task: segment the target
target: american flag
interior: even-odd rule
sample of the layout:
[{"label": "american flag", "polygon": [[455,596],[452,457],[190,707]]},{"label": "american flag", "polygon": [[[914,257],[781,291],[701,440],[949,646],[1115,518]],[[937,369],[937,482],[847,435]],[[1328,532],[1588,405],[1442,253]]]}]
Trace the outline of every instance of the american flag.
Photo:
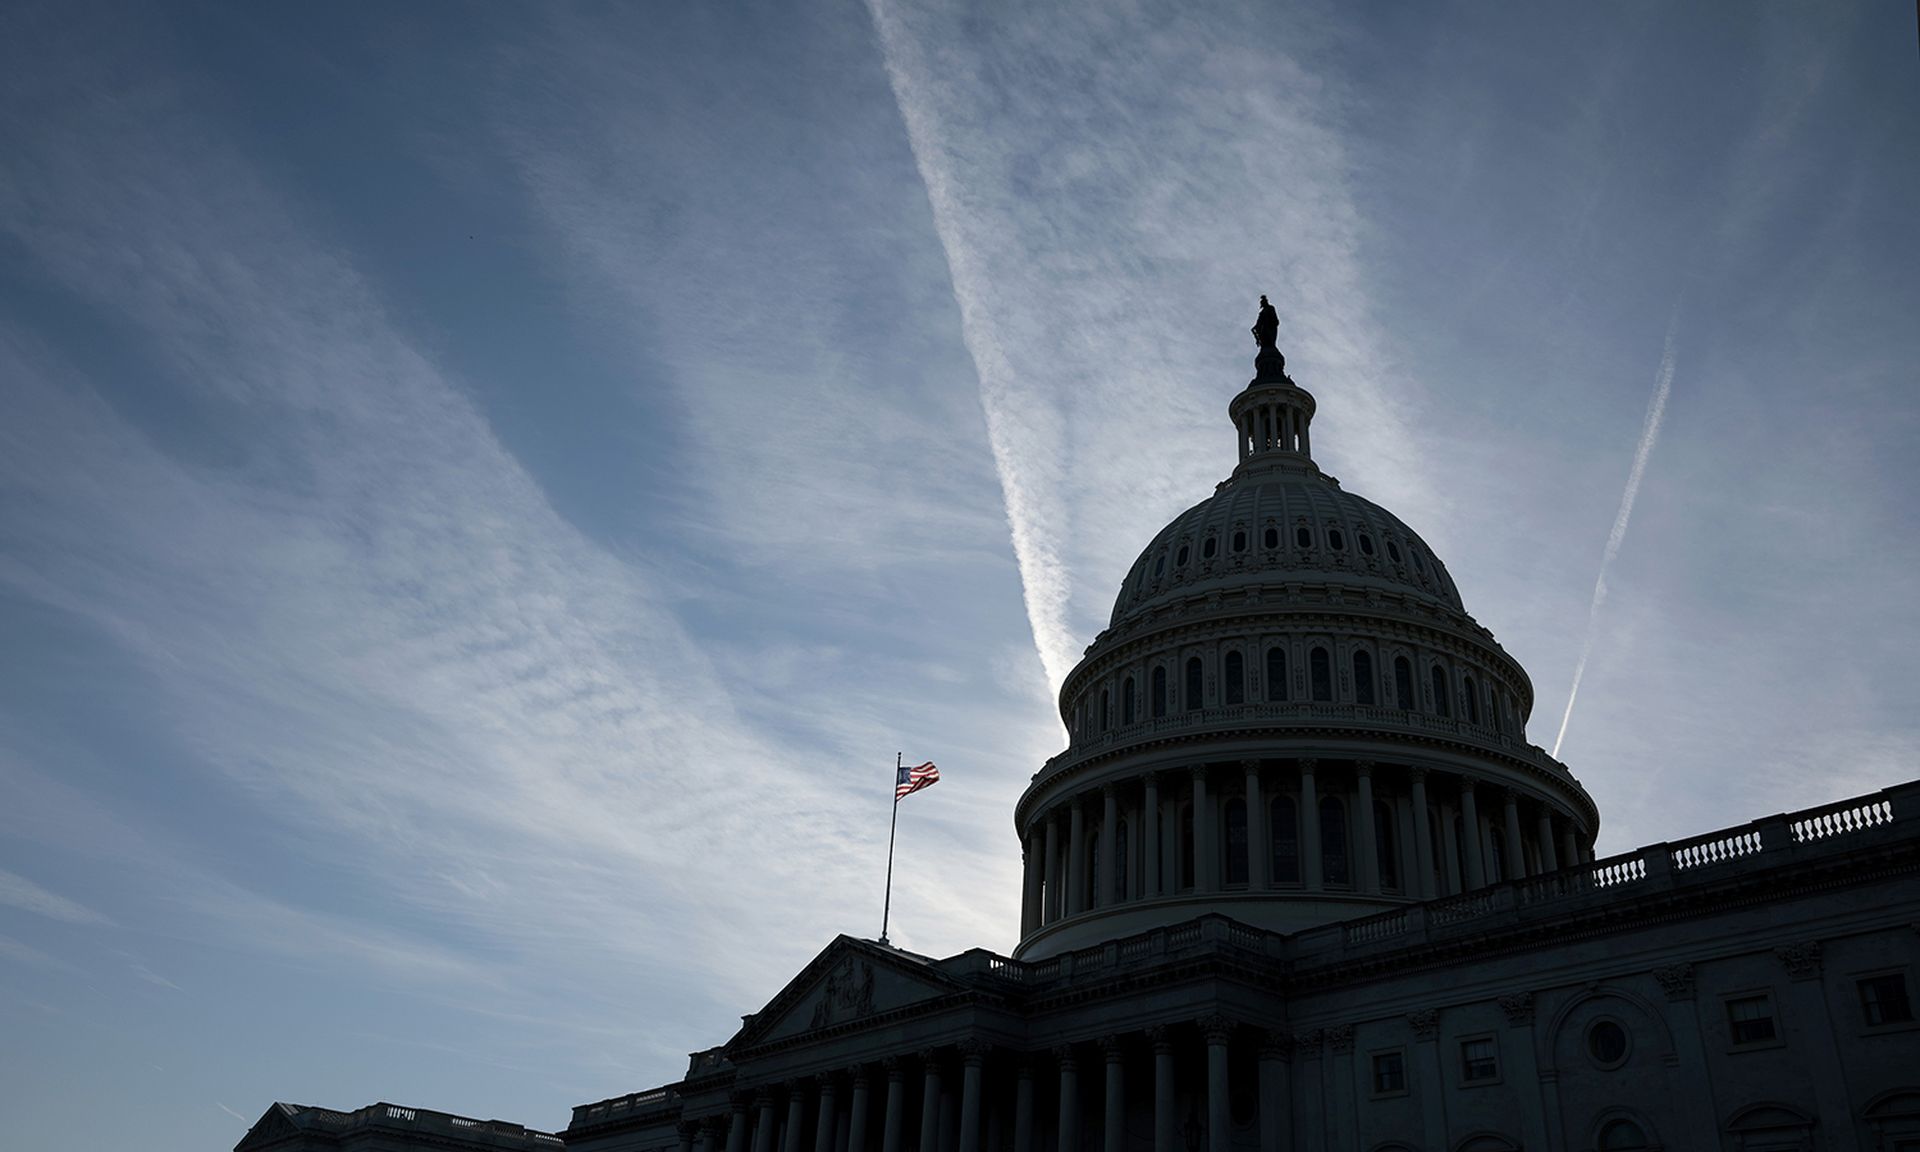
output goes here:
[{"label": "american flag", "polygon": [[900,766],[897,771],[895,801],[899,800],[914,792],[937,783],[940,778],[938,769],[931,761],[917,766]]}]

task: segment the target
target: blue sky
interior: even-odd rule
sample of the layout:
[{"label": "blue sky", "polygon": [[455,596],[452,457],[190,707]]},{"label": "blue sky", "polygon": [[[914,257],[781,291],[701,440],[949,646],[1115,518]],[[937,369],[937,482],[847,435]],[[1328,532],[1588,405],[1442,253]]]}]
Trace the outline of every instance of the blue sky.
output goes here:
[{"label": "blue sky", "polygon": [[687,1051],[720,1042],[836,932],[877,932],[892,755],[939,761],[944,782],[902,808],[895,938],[929,953],[1011,945],[1018,918],[1013,799],[1063,737],[1049,694],[1102,623],[1136,549],[1232,467],[1226,400],[1249,376],[1255,298],[1273,296],[1293,376],[1320,398],[1315,454],[1346,486],[1396,510],[1446,558],[1470,608],[1535,677],[1531,739],[1551,747],[1587,653],[1561,753],[1602,806],[1604,853],[1857,793],[1917,775],[1920,314],[1915,16],[1903,5],[938,5],[877,0],[800,6],[9,6],[0,17],[0,908],[0,1110],[21,1145],[228,1147],[273,1099],[352,1107],[379,1099],[559,1128],[572,1105],[676,1078]]}]

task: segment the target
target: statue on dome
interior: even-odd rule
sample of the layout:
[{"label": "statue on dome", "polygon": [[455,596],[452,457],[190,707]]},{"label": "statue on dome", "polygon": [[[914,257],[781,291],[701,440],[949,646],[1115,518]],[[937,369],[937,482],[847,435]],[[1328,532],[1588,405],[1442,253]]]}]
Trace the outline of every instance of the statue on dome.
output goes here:
[{"label": "statue on dome", "polygon": [[1251,330],[1261,352],[1274,351],[1276,346],[1278,323],[1277,314],[1265,295],[1260,296],[1260,308],[1256,321]]}]

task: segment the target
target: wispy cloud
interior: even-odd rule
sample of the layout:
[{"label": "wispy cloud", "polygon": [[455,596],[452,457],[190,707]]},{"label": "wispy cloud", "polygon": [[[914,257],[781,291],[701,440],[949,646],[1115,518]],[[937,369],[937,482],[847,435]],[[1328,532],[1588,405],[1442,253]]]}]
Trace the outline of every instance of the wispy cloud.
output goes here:
[{"label": "wispy cloud", "polygon": [[77,902],[56,894],[33,882],[12,872],[0,870],[0,904],[17,908],[56,920],[76,924],[104,925],[110,923],[107,917]]},{"label": "wispy cloud", "polygon": [[250,1119],[233,1109],[220,1102],[216,1101],[216,1107],[231,1117],[244,1123],[251,1123]]},{"label": "wispy cloud", "polygon": [[1655,384],[1619,507],[1606,541],[1588,612],[1585,634],[1570,686],[1566,705],[1552,749],[1552,755],[1558,756],[1570,722],[1582,678],[1595,643],[1600,614],[1608,592],[1607,575],[1624,541],[1636,498],[1652,451],[1657,441],[1664,418],[1675,366],[1675,346],[1680,309],[1676,305],[1669,322]]}]

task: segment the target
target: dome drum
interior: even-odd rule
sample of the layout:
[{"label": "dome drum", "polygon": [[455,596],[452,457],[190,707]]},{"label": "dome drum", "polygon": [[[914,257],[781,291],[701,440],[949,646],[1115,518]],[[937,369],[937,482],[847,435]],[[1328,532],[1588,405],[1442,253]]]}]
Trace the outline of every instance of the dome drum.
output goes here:
[{"label": "dome drum", "polygon": [[1315,398],[1287,377],[1270,349],[1260,376],[1229,403],[1240,461],[1212,495],[1176,517],[1149,542],[1123,580],[1109,623],[1062,685],[1059,702],[1070,743],[1036,775],[1014,813],[1026,856],[1021,958],[1039,959],[1210,912],[1283,934],[1568,867],[1590,859],[1599,812],[1568,770],[1525,739],[1534,693],[1525,671],[1468,613],[1442,562],[1417,534],[1386,510],[1341,488],[1310,457]]}]

